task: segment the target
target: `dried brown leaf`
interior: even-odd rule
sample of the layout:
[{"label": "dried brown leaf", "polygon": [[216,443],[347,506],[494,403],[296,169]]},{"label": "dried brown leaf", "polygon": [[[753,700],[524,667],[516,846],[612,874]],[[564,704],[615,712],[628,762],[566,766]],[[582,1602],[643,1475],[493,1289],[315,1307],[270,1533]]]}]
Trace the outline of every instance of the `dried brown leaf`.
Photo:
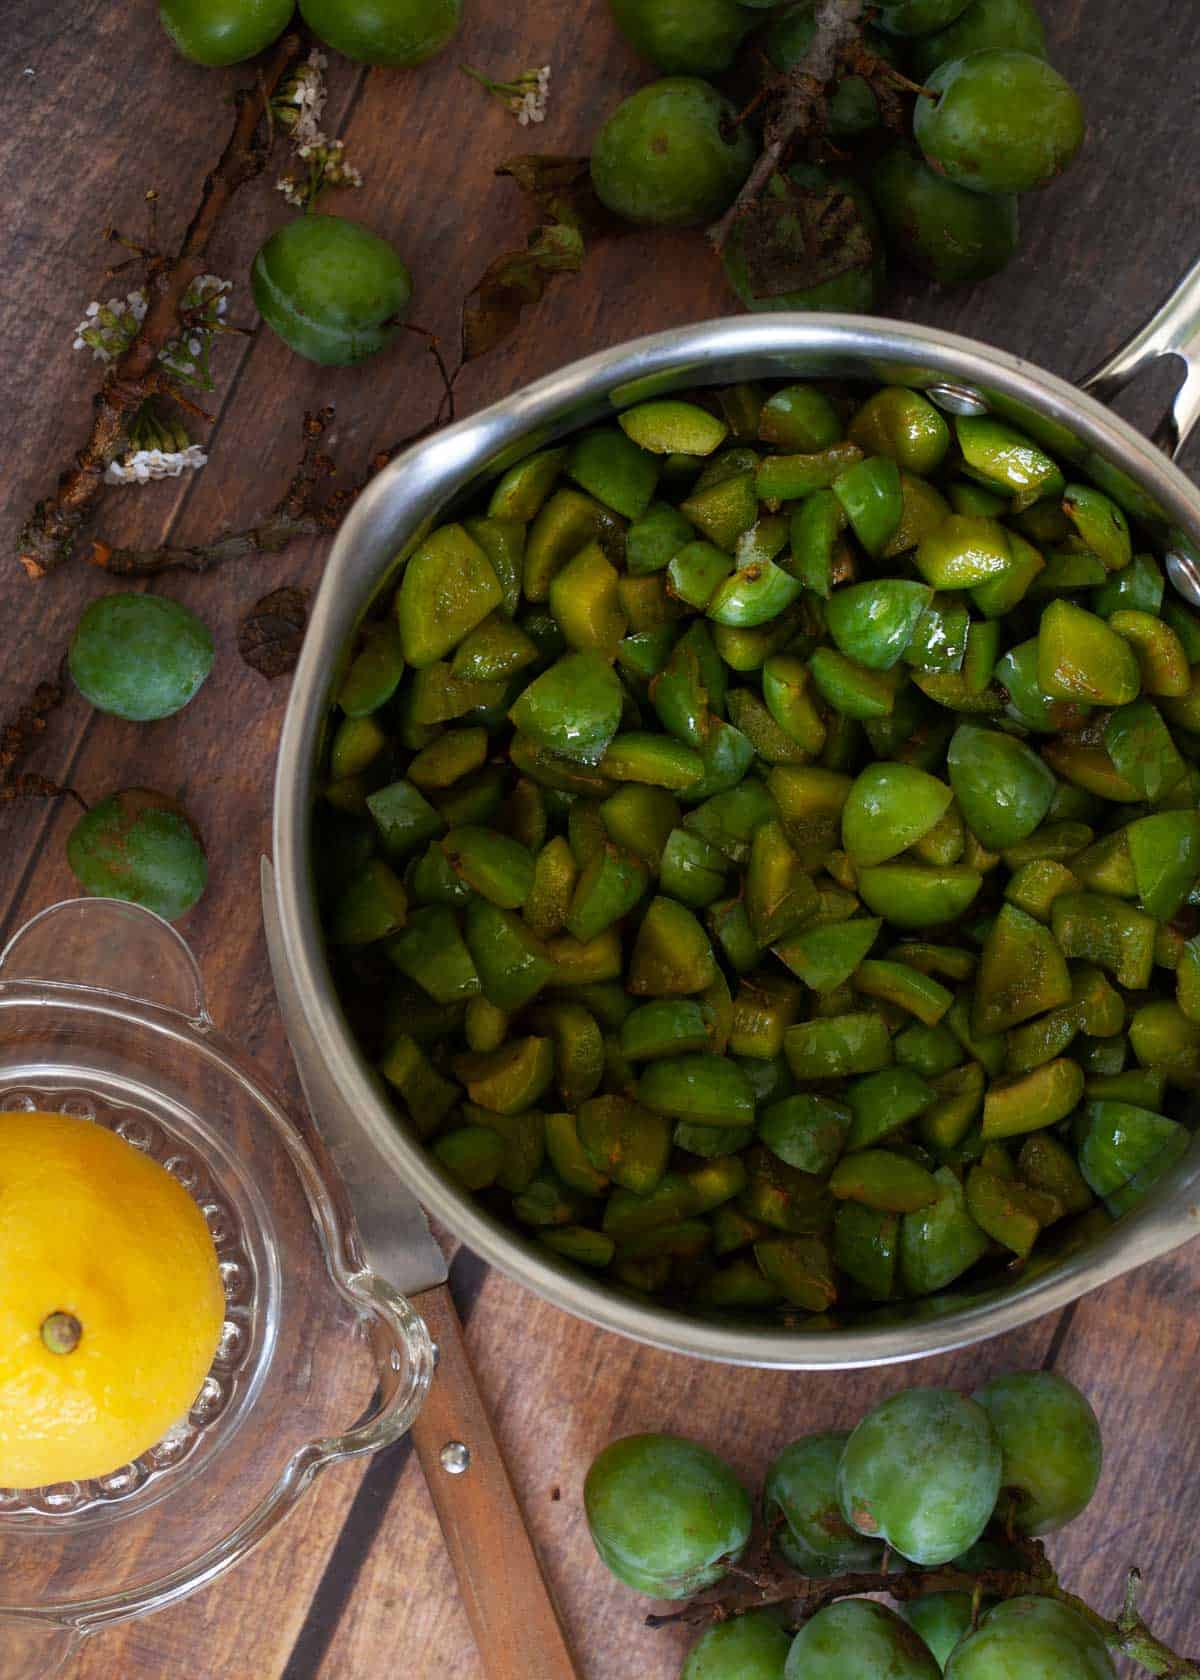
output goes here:
[{"label": "dried brown leaf", "polygon": [[251,667],[269,680],[291,672],[297,663],[307,623],[309,592],[305,589],[285,585],[261,597],[244,616],[238,630],[238,646],[241,657]]},{"label": "dried brown leaf", "polygon": [[495,175],[513,179],[544,219],[568,222],[581,228],[597,230],[611,227],[613,219],[596,196],[591,181],[589,158],[540,154],[525,154],[506,161],[495,169]]},{"label": "dried brown leaf", "polygon": [[771,189],[744,211],[737,231],[744,252],[749,290],[754,297],[766,299],[815,287],[850,271],[870,266],[876,259],[876,241],[858,203],[848,191],[838,186],[805,187],[784,174],[775,176]]},{"label": "dried brown leaf", "polygon": [[612,231],[616,223],[600,204],[591,186],[589,159],[532,154],[513,158],[498,167],[495,174],[513,179],[539,216],[539,223],[529,235],[525,248],[504,253],[492,261],[465,301],[462,318],[462,361],[467,362],[493,349],[516,331],[525,308],[540,301],[550,277],[558,273],[580,271],[584,262],[587,237]]},{"label": "dried brown leaf", "polygon": [[479,281],[463,310],[462,337],[463,360],[468,361],[487,353],[511,335],[519,325],[524,308],[540,301],[549,278],[555,273],[576,272],[583,266],[584,242],[578,230],[559,224],[538,229],[526,250],[506,253],[494,260]]}]

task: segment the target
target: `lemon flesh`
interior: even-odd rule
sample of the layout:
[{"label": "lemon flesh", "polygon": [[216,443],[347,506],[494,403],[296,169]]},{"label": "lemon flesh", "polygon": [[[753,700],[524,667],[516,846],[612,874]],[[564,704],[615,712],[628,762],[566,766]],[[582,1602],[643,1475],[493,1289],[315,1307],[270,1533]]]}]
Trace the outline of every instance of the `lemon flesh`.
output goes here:
[{"label": "lemon flesh", "polygon": [[[24,1489],[106,1475],[145,1453],[188,1413],[212,1364],[224,1316],[224,1300],[215,1247],[199,1208],[160,1164],[97,1123],[60,1114],[0,1111],[0,1487]],[[52,1350],[71,1319],[79,1328],[69,1352]]]}]

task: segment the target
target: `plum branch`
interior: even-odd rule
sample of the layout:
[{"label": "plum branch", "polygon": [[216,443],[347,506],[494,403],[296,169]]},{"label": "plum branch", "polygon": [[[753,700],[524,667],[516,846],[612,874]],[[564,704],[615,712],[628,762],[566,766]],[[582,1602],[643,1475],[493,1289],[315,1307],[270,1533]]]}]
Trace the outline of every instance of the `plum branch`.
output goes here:
[{"label": "plum branch", "polygon": [[279,553],[298,538],[327,535],[335,530],[350,506],[373,476],[402,451],[455,417],[455,385],[460,368],[449,371],[436,337],[420,328],[408,327],[425,338],[428,351],[437,364],[443,392],[433,418],[385,448],[373,453],[354,481],[322,498],[320,488],[335,473],[335,464],[321,446],[335,412],[332,406],[304,415],[301,458],[282,498],[264,518],[248,528],[222,534],[210,542],[185,545],[166,545],[150,549],[114,548],[99,540],[93,540],[89,560],[113,576],[150,577],[169,571],[208,572],[226,561],[251,555]]},{"label": "plum branch", "polygon": [[709,231],[710,242],[720,254],[736,226],[760,201],[771,180],[803,141],[816,142],[827,136],[830,94],[839,75],[856,75],[867,81],[874,92],[884,126],[900,130],[905,122],[904,96],[934,97],[873,51],[861,32],[868,0],[817,0],[814,36],[805,55],[784,72],[769,74],[750,109],[766,108],[762,151],[733,204]]},{"label": "plum branch", "polygon": [[794,65],[768,85],[769,112],[764,127],[763,149],[734,203],[710,231],[709,237],[716,251],[722,251],[736,223],[758,200],[796,142],[808,135],[824,133],[827,119],[827,93],[844,49],[859,39],[866,0],[818,0],[815,12],[815,33],[806,54]]},{"label": "plum branch", "polygon": [[653,1629],[676,1624],[704,1627],[754,1609],[777,1607],[785,1611],[790,1624],[797,1628],[828,1605],[845,1598],[882,1593],[903,1604],[930,1594],[956,1592],[996,1599],[1037,1596],[1055,1599],[1085,1619],[1113,1652],[1128,1657],[1148,1673],[1166,1680],[1200,1680],[1200,1661],[1180,1656],[1150,1631],[1137,1608],[1142,1576],[1136,1567],[1129,1572],[1122,1611],[1114,1621],[1106,1618],[1060,1584],[1040,1541],[1007,1541],[1023,1555],[1026,1569],[991,1568],[969,1573],[952,1565],[901,1573],[887,1570],[852,1572],[829,1578],[814,1578],[770,1564],[761,1569],[735,1572],[735,1585],[698,1596],[677,1612],[647,1615],[644,1623]]},{"label": "plum branch", "polygon": [[46,729],[49,715],[62,704],[66,693],[64,676],[61,670],[54,680],[37,683],[28,701],[21,705],[13,716],[0,725],[0,804],[26,798],[54,798],[68,795],[84,806],[84,801],[75,790],[24,768],[24,761]]},{"label": "plum branch", "polygon": [[191,284],[203,271],[205,254],[218,223],[238,189],[263,171],[271,145],[270,101],[301,51],[300,36],[290,33],[282,38],[255,85],[237,92],[235,121],[220,158],[203,183],[198,204],[174,257],[150,256],[147,265],[148,312],[129,348],[111,365],[94,400],[95,411],[90,436],[60,480],[54,493],[38,502],[19,535],[18,558],[31,578],[40,578],[70,560],[79,529],[92,511],[103,487],[105,472],[125,445],[130,424],[147,398],[169,388],[176,395],[168,372],[158,363],[159,352],[181,331],[180,307]]}]

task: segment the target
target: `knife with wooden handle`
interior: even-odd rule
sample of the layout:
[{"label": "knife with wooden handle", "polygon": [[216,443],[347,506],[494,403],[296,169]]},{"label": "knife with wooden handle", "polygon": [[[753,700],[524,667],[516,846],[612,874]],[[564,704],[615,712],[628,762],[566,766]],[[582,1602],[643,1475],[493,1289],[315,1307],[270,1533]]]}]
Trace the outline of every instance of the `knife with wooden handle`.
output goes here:
[{"label": "knife with wooden handle", "polygon": [[447,1279],[447,1264],[418,1202],[357,1126],[326,1070],[300,1006],[283,955],[271,862],[261,859],[261,887],[266,938],[281,1015],[308,1106],[354,1216],[366,1265],[411,1300],[425,1321],[438,1352],[434,1381],[410,1432],[432,1496],[488,1680],[578,1680],[577,1671],[478,1388]]}]

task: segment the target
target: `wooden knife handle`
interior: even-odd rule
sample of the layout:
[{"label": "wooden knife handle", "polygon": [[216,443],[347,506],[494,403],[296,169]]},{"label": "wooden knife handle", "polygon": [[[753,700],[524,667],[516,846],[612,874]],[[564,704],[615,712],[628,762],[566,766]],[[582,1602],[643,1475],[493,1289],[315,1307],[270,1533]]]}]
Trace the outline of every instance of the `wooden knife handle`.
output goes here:
[{"label": "wooden knife handle", "polygon": [[[480,1395],[455,1306],[446,1284],[423,1292],[414,1300],[440,1353],[432,1385],[411,1433],[438,1515],[488,1680],[579,1680],[561,1624]],[[445,1465],[462,1459],[455,1447],[465,1447],[470,1458],[465,1470],[455,1473]]]}]

